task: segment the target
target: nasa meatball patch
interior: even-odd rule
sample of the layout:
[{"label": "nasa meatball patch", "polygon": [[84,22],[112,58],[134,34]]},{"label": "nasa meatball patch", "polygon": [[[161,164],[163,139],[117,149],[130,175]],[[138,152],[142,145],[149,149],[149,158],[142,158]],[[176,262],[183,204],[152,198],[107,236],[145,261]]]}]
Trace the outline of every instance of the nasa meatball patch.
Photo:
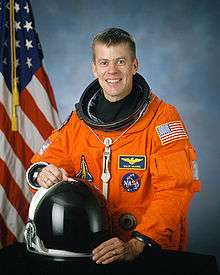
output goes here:
[{"label": "nasa meatball patch", "polygon": [[138,190],[140,188],[141,182],[139,175],[138,175],[135,173],[129,173],[125,174],[122,178],[122,185],[124,189],[128,192],[134,192]]}]

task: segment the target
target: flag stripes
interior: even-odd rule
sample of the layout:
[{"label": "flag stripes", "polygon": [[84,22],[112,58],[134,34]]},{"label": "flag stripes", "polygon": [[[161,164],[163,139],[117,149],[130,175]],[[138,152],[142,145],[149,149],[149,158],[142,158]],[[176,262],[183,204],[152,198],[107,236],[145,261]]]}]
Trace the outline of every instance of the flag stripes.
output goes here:
[{"label": "flag stripes", "polygon": [[[3,174],[0,179],[1,183],[1,188],[5,189],[4,190],[5,199],[7,199],[17,210],[20,214],[19,214],[24,223],[26,222],[26,214],[29,206],[29,202],[28,201],[25,197],[22,190],[19,187],[16,183],[16,182],[12,177],[9,170],[5,164],[1,159],[0,162],[0,166],[1,170],[4,169],[4,176]],[[4,180],[3,176],[8,178],[8,182],[4,181]],[[4,206],[2,201],[1,201],[0,203],[2,207],[3,210]],[[19,197],[19,200],[17,200],[17,197]],[[12,192],[13,190],[13,194]]]},{"label": "flag stripes", "polygon": [[[4,189],[1,184],[0,187],[0,203],[1,201],[0,208],[0,213],[4,220],[6,226],[13,235],[14,236],[16,236],[16,238],[18,241],[22,241],[23,239],[23,233],[24,223],[21,218],[16,209],[10,202],[7,198],[7,197],[4,191]],[[4,209],[4,211],[1,210]]]},{"label": "flag stripes", "polygon": [[36,77],[33,77],[32,81],[28,84],[26,88],[35,100],[36,104],[41,111],[44,115],[46,119],[49,123],[53,125],[54,121],[58,120],[57,119],[57,117],[56,108],[55,110],[52,106],[52,113],[51,110],[47,107],[51,105],[50,100],[50,99],[47,93],[45,95],[45,91],[44,88],[41,84]]},{"label": "flag stripes", "polygon": [[[13,146],[13,149],[16,155],[22,162],[25,168],[26,169],[27,169],[30,163],[30,158],[32,157],[33,153],[29,146],[25,143],[25,141],[22,136],[19,132],[4,131],[4,129],[10,129],[11,125],[11,123],[10,119],[5,110],[4,106],[0,103],[0,114],[1,112],[0,121],[0,130],[5,133],[5,137],[9,143]],[[2,147],[0,147],[0,154],[4,155],[5,149]],[[14,143],[14,140],[16,140],[16,143]],[[25,158],[24,156],[25,153]]]},{"label": "flag stripes", "polygon": [[[0,155],[1,159],[5,164],[7,168],[10,172],[10,174],[16,183],[21,189],[23,191],[23,195],[25,196],[29,202],[31,198],[31,194],[29,188],[27,184],[23,184],[25,183],[25,178],[26,170],[23,165],[23,163],[19,160],[17,156],[14,152],[12,147],[11,146],[7,141],[4,134],[0,131],[0,148],[4,148],[4,152],[0,151]],[[1,170],[1,174],[5,175],[4,174],[6,168],[2,167],[5,169]],[[17,170],[18,171],[20,172],[18,174]]]},{"label": "flag stripes", "polygon": [[43,67],[41,67],[35,72],[35,76],[41,84],[43,86],[44,90],[47,94],[50,100],[50,103],[51,105],[55,110],[57,113],[57,108],[53,92],[51,85],[46,72],[45,71]]},{"label": "flag stripes", "polygon": [[[4,0],[0,2],[0,172],[0,248],[11,244],[16,241],[22,242],[24,239],[23,233],[25,225],[27,221],[29,204],[32,198],[32,194],[25,180],[26,171],[30,165],[31,158],[41,147],[44,142],[51,133],[59,124],[59,118],[56,103],[51,85],[46,72],[43,66],[43,55],[38,36],[36,32],[31,6],[29,0],[18,0],[9,2],[9,0]],[[11,76],[13,65],[11,55],[12,52],[10,40],[11,29],[10,18],[10,5],[15,2],[14,10],[15,22],[15,33],[16,45],[12,45],[16,53],[16,69],[17,83],[19,95],[19,104],[16,108],[16,119],[17,131],[11,131],[12,121],[12,91]]]},{"label": "flag stripes", "polygon": [[25,89],[24,94],[23,92],[20,98],[20,105],[25,115],[30,119],[33,124],[34,125],[38,125],[40,126],[36,128],[38,129],[40,135],[45,139],[47,136],[49,131],[50,132],[54,129],[48,121],[44,114],[36,103],[34,99],[27,89]]}]

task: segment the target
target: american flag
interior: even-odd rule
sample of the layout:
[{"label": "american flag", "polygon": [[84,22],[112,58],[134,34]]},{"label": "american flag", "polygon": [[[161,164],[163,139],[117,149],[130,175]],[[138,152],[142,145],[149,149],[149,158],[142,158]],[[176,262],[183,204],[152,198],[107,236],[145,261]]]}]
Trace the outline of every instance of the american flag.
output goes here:
[{"label": "american flag", "polygon": [[[1,0],[0,3],[0,172],[0,247],[8,246],[16,241],[23,242],[23,231],[27,218],[29,205],[32,195],[25,180],[25,173],[30,164],[30,160],[33,154],[38,151],[43,143],[54,128],[58,126],[59,120],[55,98],[49,80],[42,63],[43,55],[37,32],[36,33],[33,15],[29,0]],[[17,85],[19,96],[19,104],[16,108],[17,122],[17,131],[12,131],[12,88],[13,56],[15,56],[15,62],[14,71],[16,71]],[[11,40],[13,31],[14,33],[14,48]],[[12,10],[14,14],[14,24],[12,22]],[[14,31],[11,27],[14,25]]]},{"label": "american flag", "polygon": [[156,127],[156,130],[161,141],[162,145],[164,145],[177,140],[182,139],[188,138],[187,134],[181,121],[174,121],[167,123]]}]

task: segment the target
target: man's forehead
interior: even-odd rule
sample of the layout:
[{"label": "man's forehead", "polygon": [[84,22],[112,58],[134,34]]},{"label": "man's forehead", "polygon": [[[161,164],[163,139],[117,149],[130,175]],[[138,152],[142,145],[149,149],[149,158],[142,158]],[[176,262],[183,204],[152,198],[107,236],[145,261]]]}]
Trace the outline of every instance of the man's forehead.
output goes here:
[{"label": "man's forehead", "polygon": [[109,59],[110,58],[125,58],[130,56],[131,54],[129,46],[127,43],[123,43],[112,45],[106,45],[102,43],[97,43],[94,49],[96,57],[99,58]]}]

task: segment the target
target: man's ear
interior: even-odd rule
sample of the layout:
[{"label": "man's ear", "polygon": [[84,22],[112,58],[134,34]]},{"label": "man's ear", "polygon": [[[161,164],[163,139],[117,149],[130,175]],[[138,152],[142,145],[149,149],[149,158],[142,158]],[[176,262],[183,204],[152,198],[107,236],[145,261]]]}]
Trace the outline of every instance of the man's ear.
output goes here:
[{"label": "man's ear", "polygon": [[137,58],[135,58],[133,65],[133,74],[134,76],[137,72],[139,67],[139,63]]},{"label": "man's ear", "polygon": [[96,79],[97,77],[97,73],[96,66],[93,60],[92,65],[92,70],[93,74],[95,77]]}]

